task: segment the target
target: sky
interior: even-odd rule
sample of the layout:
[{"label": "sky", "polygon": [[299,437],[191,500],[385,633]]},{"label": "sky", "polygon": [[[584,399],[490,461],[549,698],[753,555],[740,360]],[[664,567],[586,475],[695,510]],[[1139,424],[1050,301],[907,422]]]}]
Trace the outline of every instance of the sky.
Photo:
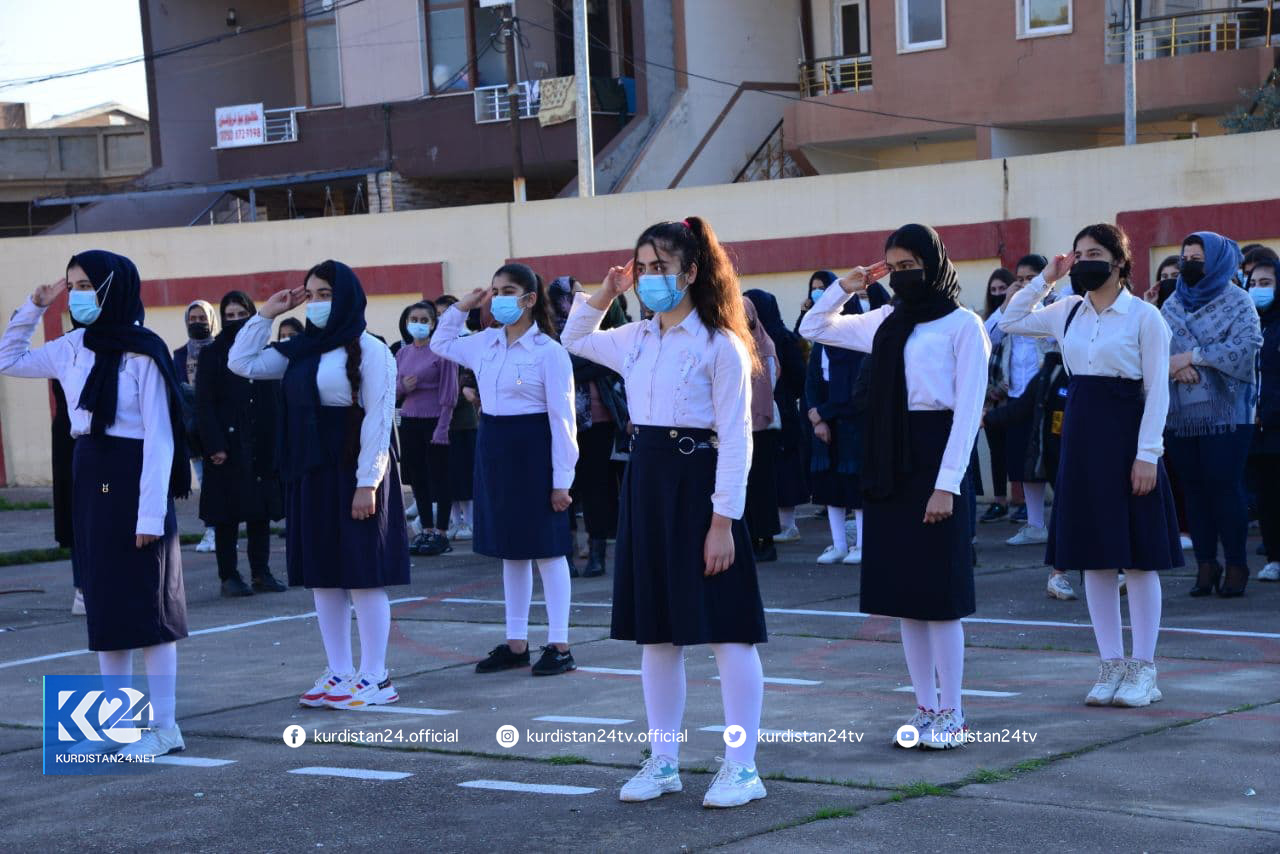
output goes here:
[{"label": "sky", "polygon": [[6,86],[9,81],[142,55],[143,50],[138,0],[0,0],[0,101],[29,103],[28,120],[33,123],[105,102],[116,101],[145,116],[147,111],[145,67],[141,61],[120,68],[20,87]]}]

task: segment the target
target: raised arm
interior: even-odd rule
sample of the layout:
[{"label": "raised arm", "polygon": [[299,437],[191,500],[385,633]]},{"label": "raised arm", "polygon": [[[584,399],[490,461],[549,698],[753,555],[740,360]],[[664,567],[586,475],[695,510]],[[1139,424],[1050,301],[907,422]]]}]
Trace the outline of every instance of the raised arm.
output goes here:
[{"label": "raised arm", "polygon": [[381,483],[389,464],[389,445],[394,417],[396,364],[386,345],[365,334],[361,340],[362,349],[360,403],[364,411],[360,432],[360,448],[356,467],[357,487],[375,488]]},{"label": "raised arm", "polygon": [[799,334],[805,338],[825,345],[868,353],[871,351],[876,330],[892,310],[886,306],[863,314],[853,315],[840,314],[843,307],[854,296],[838,285],[833,284],[827,288],[823,295],[806,315],[800,324]]},{"label": "raised arm", "polygon": [[483,335],[467,336],[465,323],[469,309],[459,309],[460,302],[445,311],[440,319],[438,327],[430,339],[430,346],[433,352],[451,361],[462,365],[474,371],[478,368],[482,354],[488,345]]},{"label": "raised arm", "polygon": [[[173,430],[171,421],[168,388],[160,371],[150,358],[130,358],[130,367],[139,385],[139,400],[143,425],[143,461],[139,483],[139,501],[135,535],[163,536],[168,506],[170,478],[174,452]],[[122,374],[121,381],[129,381]]]},{"label": "raised arm", "polygon": [[1001,332],[1037,337],[1052,337],[1061,341],[1066,317],[1076,300],[1068,299],[1057,300],[1047,306],[1042,303],[1053,287],[1053,282],[1047,281],[1043,272],[1027,285],[1016,292],[1002,309],[997,324]]},{"label": "raised arm", "polygon": [[604,366],[617,373],[622,374],[626,357],[632,348],[636,335],[640,329],[640,324],[629,324],[610,330],[600,330],[599,326],[608,309],[608,305],[599,309],[582,293],[575,296],[575,301],[561,335],[561,342],[569,353]]},{"label": "raised arm", "polygon": [[288,359],[276,349],[268,347],[272,331],[272,318],[260,313],[251,317],[238,332],[229,350],[228,359],[228,369],[239,376],[250,379],[281,379],[288,366]]},{"label": "raised arm", "polygon": [[982,419],[982,411],[986,392],[990,343],[979,319],[965,311],[968,322],[958,332],[954,341],[956,363],[955,394],[956,398],[951,429],[935,484],[936,489],[960,495],[962,481],[969,467],[974,444]]},{"label": "raised arm", "polygon": [[0,342],[0,374],[17,377],[61,379],[60,370],[71,361],[70,343],[65,336],[54,340],[34,349],[30,349],[30,339],[46,308],[28,299],[14,312]]}]

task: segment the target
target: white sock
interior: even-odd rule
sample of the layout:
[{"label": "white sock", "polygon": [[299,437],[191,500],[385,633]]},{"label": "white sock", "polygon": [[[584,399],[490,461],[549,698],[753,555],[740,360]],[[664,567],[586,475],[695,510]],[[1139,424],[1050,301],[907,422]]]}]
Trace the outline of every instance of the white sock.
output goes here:
[{"label": "white sock", "polygon": [[858,550],[861,550],[864,542],[863,535],[863,525],[864,519],[863,510],[859,509],[854,511],[855,517],[856,534],[857,538],[856,542]]},{"label": "white sock", "polygon": [[391,619],[389,599],[385,588],[353,589],[349,591],[357,619],[357,629],[360,640],[360,672],[380,679],[386,671],[386,653],[389,637]]},{"label": "white sock", "polygon": [[347,591],[337,588],[313,588],[313,596],[320,630],[329,668],[333,673],[341,676],[353,674],[350,625],[351,617],[351,606]]},{"label": "white sock", "polygon": [[1123,658],[1123,639],[1121,625],[1120,600],[1118,582],[1118,572],[1114,570],[1091,570],[1084,572],[1086,600],[1100,656],[1104,660]]},{"label": "white sock", "polygon": [[113,691],[132,686],[132,650],[98,651],[99,666],[104,689]]},{"label": "white sock", "polygon": [[762,667],[755,645],[740,643],[710,644],[716,658],[720,678],[725,726],[739,725],[744,729],[746,737],[742,745],[733,747],[726,744],[725,758],[753,767],[763,699],[763,682]]},{"label": "white sock", "polygon": [[527,560],[521,561],[503,560],[504,597],[506,618],[506,637],[510,640],[527,640],[529,615],[532,597],[532,561]]},{"label": "white sock", "polygon": [[678,740],[686,698],[686,686],[683,649],[670,644],[644,644],[642,648],[642,683],[652,756],[665,755],[678,761],[680,744]]},{"label": "white sock", "polygon": [[149,692],[155,728],[168,729],[176,727],[176,701],[177,649],[176,642],[169,642],[143,648],[144,662],[147,671]]},{"label": "white sock", "polygon": [[926,710],[939,711],[939,701],[935,676],[935,668],[928,622],[910,619],[900,619],[900,632],[904,654],[918,705]]},{"label": "white sock", "polygon": [[1044,515],[1045,509],[1046,483],[1024,483],[1023,488],[1027,513],[1028,526],[1041,528],[1045,527],[1045,520]]},{"label": "white sock", "polygon": [[1160,623],[1162,606],[1161,593],[1161,584],[1158,572],[1129,569],[1126,575],[1132,638],[1132,654],[1134,659],[1146,662],[1153,662]]},{"label": "white sock", "polygon": [[829,526],[832,536],[833,544],[838,551],[847,553],[848,547],[845,529],[846,516],[844,508],[828,506],[827,510]]},{"label": "white sock", "polygon": [[538,559],[537,563],[542,583],[548,618],[548,644],[568,643],[568,627],[571,593],[571,581],[566,557],[560,557]]},{"label": "white sock", "polygon": [[964,664],[964,634],[961,620],[949,621],[931,621],[927,623],[930,639],[931,650],[937,674],[939,687],[939,701],[941,709],[953,709],[958,717],[962,717],[962,687]]},{"label": "white sock", "polygon": [[796,527],[795,512],[795,507],[779,508],[779,517],[780,527],[784,530],[791,528]]}]

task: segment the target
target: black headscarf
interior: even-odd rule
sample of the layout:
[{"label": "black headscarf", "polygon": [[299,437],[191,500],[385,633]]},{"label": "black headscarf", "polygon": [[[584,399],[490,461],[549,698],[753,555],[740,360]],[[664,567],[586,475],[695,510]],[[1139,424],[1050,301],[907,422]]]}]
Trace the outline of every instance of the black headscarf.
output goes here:
[{"label": "black headscarf", "polygon": [[882,500],[888,498],[903,475],[911,470],[911,453],[907,433],[908,407],[904,351],[907,340],[917,324],[936,320],[949,314],[959,307],[960,286],[957,274],[937,233],[927,225],[909,224],[895,231],[886,242],[886,251],[892,247],[906,249],[921,260],[927,287],[912,300],[896,293],[892,301],[893,311],[878,328],[873,341],[863,482],[864,493],[869,497]]},{"label": "black headscarf", "polygon": [[[224,348],[228,351],[238,332],[256,312],[256,305],[250,296],[242,290],[232,290],[225,294],[220,301],[219,310],[220,319],[222,324],[221,329],[215,339],[220,348]],[[248,316],[242,319],[228,322],[225,317],[228,306],[233,303],[239,305],[248,311]]]},{"label": "black headscarf", "polygon": [[326,352],[344,347],[353,340],[358,340],[366,329],[365,311],[367,300],[357,276],[347,265],[329,259],[308,272],[308,278],[315,276],[328,282],[332,288],[332,304],[328,321],[324,328],[317,327],[308,320],[303,333],[270,345],[291,361],[282,380],[285,406],[281,407],[284,422],[280,430],[280,459],[286,479],[297,479],[303,472],[331,463],[319,430],[319,409],[321,405],[316,379],[321,355]]},{"label": "black headscarf", "polygon": [[190,465],[186,446],[185,407],[172,356],[162,338],[142,325],[145,315],[140,296],[140,278],[136,267],[130,259],[104,250],[91,250],[73,255],[67,266],[80,266],[97,291],[101,312],[94,322],[85,327],[84,345],[96,355],[76,407],[92,412],[91,433],[100,436],[115,422],[117,413],[119,373],[124,353],[134,353],[151,358],[166,383],[174,450],[169,483],[169,496],[184,497],[190,493]]}]

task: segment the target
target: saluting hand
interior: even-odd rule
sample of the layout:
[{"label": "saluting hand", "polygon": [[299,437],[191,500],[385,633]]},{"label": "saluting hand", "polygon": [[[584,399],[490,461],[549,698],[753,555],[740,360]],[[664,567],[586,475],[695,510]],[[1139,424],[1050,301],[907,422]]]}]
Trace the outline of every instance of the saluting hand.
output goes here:
[{"label": "saluting hand", "polygon": [[297,307],[307,300],[308,294],[304,286],[300,286],[295,288],[287,289],[275,293],[260,307],[258,313],[268,319],[273,319],[280,315]]},{"label": "saluting hand", "polygon": [[1077,258],[1077,254],[1074,250],[1054,256],[1042,274],[1047,284],[1053,284],[1068,275]]},{"label": "saluting hand", "polygon": [[67,279],[63,278],[54,283],[40,285],[36,288],[31,297],[32,303],[41,308],[48,307],[56,299],[59,294],[68,289]]},{"label": "saluting hand", "polygon": [[841,287],[849,294],[854,295],[867,292],[870,284],[882,278],[889,273],[888,265],[883,261],[879,261],[868,267],[857,266],[847,275],[837,280]]},{"label": "saluting hand", "polygon": [[462,311],[467,312],[486,304],[490,298],[491,290],[488,288],[476,288],[457,303],[456,302],[455,307]]}]

